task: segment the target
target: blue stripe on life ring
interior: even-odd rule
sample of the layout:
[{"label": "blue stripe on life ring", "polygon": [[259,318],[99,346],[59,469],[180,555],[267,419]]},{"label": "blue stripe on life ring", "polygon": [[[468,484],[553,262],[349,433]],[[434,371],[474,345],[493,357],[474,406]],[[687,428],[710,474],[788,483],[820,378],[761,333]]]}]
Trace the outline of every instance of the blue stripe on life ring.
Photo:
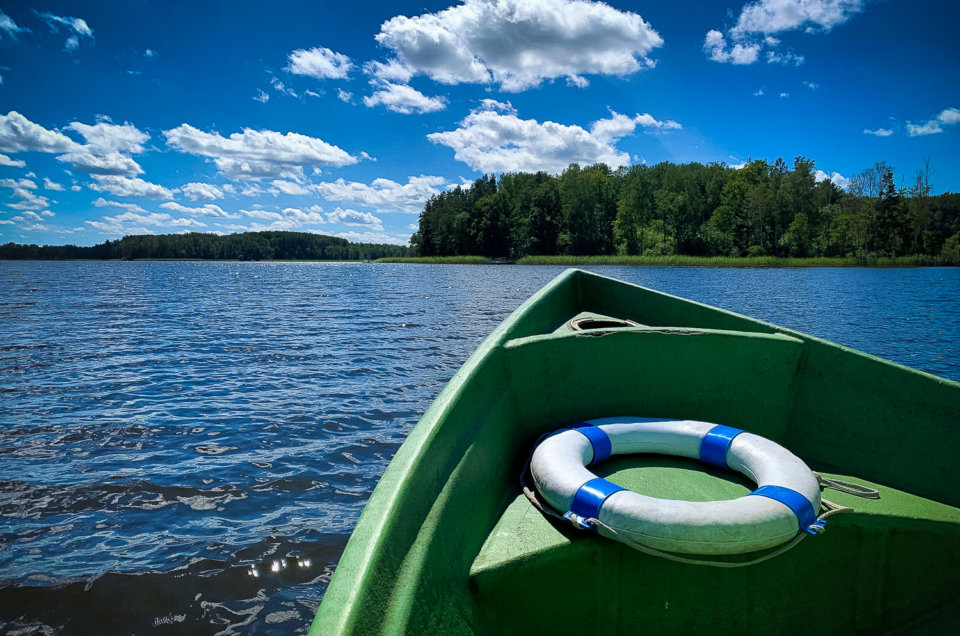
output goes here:
[{"label": "blue stripe on life ring", "polygon": [[716,425],[702,438],[699,453],[700,460],[706,463],[723,468],[727,468],[726,454],[734,438],[744,431],[736,428],[723,425]]},{"label": "blue stripe on life ring", "polygon": [[585,422],[581,422],[568,427],[571,429],[576,430],[585,436],[590,442],[593,449],[593,457],[588,465],[600,462],[610,457],[612,450],[612,444],[608,435],[601,429],[595,425]]},{"label": "blue stripe on life ring", "polygon": [[607,498],[618,491],[626,489],[602,478],[598,477],[588,481],[581,486],[575,494],[571,505],[570,512],[585,520],[592,518],[599,518],[600,509]]},{"label": "blue stripe on life ring", "polygon": [[749,494],[763,496],[775,500],[789,507],[797,517],[799,529],[810,534],[818,534],[818,529],[823,529],[825,521],[819,521],[811,503],[805,496],[798,492],[785,487],[773,485],[766,485],[761,487]]}]

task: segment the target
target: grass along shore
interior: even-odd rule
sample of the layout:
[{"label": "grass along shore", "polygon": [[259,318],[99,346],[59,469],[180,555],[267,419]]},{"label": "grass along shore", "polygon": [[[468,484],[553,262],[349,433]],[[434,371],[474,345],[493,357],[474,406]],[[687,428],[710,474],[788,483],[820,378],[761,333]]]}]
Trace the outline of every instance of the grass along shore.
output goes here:
[{"label": "grass along shore", "polygon": [[[700,267],[767,268],[810,267],[915,267],[956,265],[938,257],[920,255],[897,257],[842,257],[782,258],[769,256],[751,257],[706,257],[675,255],[669,256],[628,256],[605,255],[601,256],[526,256],[515,262],[519,265],[594,266],[681,266]],[[376,263],[464,264],[492,264],[505,262],[481,256],[436,256],[432,257],[396,257],[376,259]]]}]

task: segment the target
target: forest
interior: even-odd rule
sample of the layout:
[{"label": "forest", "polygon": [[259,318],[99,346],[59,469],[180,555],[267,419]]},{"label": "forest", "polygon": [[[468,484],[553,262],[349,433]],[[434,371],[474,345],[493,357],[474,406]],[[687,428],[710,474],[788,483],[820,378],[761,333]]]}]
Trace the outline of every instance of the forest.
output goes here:
[{"label": "forest", "polygon": [[483,176],[467,187],[458,187],[430,198],[421,214],[418,230],[411,239],[412,252],[421,257],[471,254],[515,259],[539,255],[574,255],[844,257],[864,258],[927,255],[945,263],[960,263],[960,193],[931,194],[929,160],[913,179],[898,183],[892,167],[882,162],[853,176],[846,192],[827,180],[817,181],[814,161],[798,156],[791,167],[784,161],[755,160],[736,168],[714,163],[637,165],[614,171],[602,163],[584,168],[572,163],[559,177],[542,172]]},{"label": "forest", "polygon": [[0,245],[0,259],[68,260],[73,259],[126,259],[269,260],[372,260],[384,257],[400,257],[408,255],[409,249],[398,245],[353,243],[341,238],[302,232],[267,231],[240,233],[222,236],[210,233],[199,233],[129,236],[88,247],[79,247],[74,245],[52,246],[25,245],[12,243]]}]

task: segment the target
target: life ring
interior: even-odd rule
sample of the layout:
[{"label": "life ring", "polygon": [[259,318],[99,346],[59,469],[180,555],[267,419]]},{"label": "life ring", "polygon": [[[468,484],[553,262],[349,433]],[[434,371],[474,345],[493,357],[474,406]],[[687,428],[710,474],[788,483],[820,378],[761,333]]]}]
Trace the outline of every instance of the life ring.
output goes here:
[{"label": "life ring", "polygon": [[[593,527],[614,538],[666,552],[703,555],[741,554],[772,548],[794,539],[802,532],[818,534],[825,523],[816,516],[822,505],[818,480],[804,462],[783,447],[763,437],[731,427],[692,420],[618,417],[590,420],[557,432],[539,442],[530,459],[530,471],[539,494],[556,510],[566,511],[565,517],[581,527]],[[747,496],[725,501],[693,502],[654,498],[625,489],[593,474],[586,466],[615,454],[654,453],[687,457],[739,471],[759,485]]]}]

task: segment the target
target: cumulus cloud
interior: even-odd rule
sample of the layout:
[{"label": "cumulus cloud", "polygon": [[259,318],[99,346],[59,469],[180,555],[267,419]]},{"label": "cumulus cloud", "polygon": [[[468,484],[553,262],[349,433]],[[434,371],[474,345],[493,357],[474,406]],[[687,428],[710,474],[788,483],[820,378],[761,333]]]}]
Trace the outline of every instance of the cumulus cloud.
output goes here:
[{"label": "cumulus cloud", "polygon": [[327,200],[334,201],[386,210],[399,210],[411,213],[419,213],[428,199],[441,193],[441,187],[447,182],[443,177],[422,175],[415,177],[409,177],[407,183],[403,184],[384,178],[375,179],[370,184],[355,182],[348,182],[340,178],[333,182],[322,182],[314,185],[313,189]]},{"label": "cumulus cloud", "polygon": [[372,95],[363,97],[364,104],[369,107],[381,105],[392,111],[403,114],[420,114],[442,110],[446,107],[446,100],[441,97],[429,97],[417,90],[407,85],[376,81],[372,83],[376,89]]},{"label": "cumulus cloud", "polygon": [[25,162],[21,160],[13,160],[8,156],[4,154],[0,154],[0,166],[12,167],[16,167],[21,168],[26,166]]},{"label": "cumulus cloud", "polygon": [[758,34],[769,35],[803,28],[808,32],[828,32],[863,10],[865,0],[762,0],[745,5],[736,24],[730,32],[736,34]]},{"label": "cumulus cloud", "polygon": [[189,214],[193,216],[205,216],[225,218],[236,218],[236,215],[231,215],[215,204],[205,204],[199,207],[190,207],[171,201],[160,204],[161,208],[183,213]]},{"label": "cumulus cloud", "polygon": [[802,30],[807,33],[828,33],[835,27],[842,24],[864,9],[865,0],[759,0],[744,5],[735,25],[727,31],[729,43],[723,33],[717,30],[710,30],[705,39],[703,49],[710,59],[721,63],[750,64],[756,62],[762,49],[767,48],[765,59],[769,63],[797,66],[804,62],[804,57],[791,51],[781,51],[777,48],[782,41],[773,34]]},{"label": "cumulus cloud", "polygon": [[346,91],[342,89],[338,89],[338,99],[346,103],[350,103],[353,97],[353,93]]},{"label": "cumulus cloud", "polygon": [[251,218],[255,218],[263,220],[278,221],[283,219],[283,215],[277,212],[255,209],[251,210],[241,209],[240,213]]},{"label": "cumulus cloud", "polygon": [[192,201],[205,200],[210,201],[224,198],[224,193],[218,188],[211,184],[196,182],[190,182],[180,188],[181,193]]},{"label": "cumulus cloud", "polygon": [[814,172],[814,177],[817,182],[821,181],[828,180],[838,187],[845,190],[850,186],[850,180],[839,173],[834,171],[830,175],[819,169]]},{"label": "cumulus cloud", "polygon": [[271,182],[272,187],[267,191],[277,196],[277,194],[294,195],[309,195],[311,190],[295,182],[280,180],[275,180]]},{"label": "cumulus cloud", "polygon": [[363,68],[364,72],[382,81],[402,83],[408,83],[415,72],[397,59],[391,59],[385,62],[372,61],[365,64]]},{"label": "cumulus cloud", "polygon": [[147,182],[139,178],[132,178],[114,175],[106,175],[94,174],[95,183],[88,185],[93,191],[104,192],[123,197],[138,197],[156,200],[168,200],[173,199],[173,191],[160,185]]},{"label": "cumulus cloud", "polygon": [[338,208],[326,214],[327,220],[331,223],[341,223],[350,226],[365,226],[372,230],[383,231],[382,220],[368,212],[362,212],[355,210]]},{"label": "cumulus cloud", "polygon": [[660,35],[636,13],[619,11],[603,3],[580,0],[466,0],[463,4],[414,17],[397,16],[383,23],[376,41],[394,51],[394,59],[372,69],[380,79],[387,80],[383,73],[395,73],[393,79],[400,81],[404,68],[412,74],[424,74],[436,81],[448,84],[471,83],[498,83],[503,90],[518,91],[536,86],[545,80],[564,77],[576,78],[585,74],[626,75],[654,65],[648,54],[664,43]]},{"label": "cumulus cloud", "polygon": [[32,151],[50,153],[59,153],[77,150],[81,145],[59,132],[47,129],[31,121],[16,111],[11,111],[6,115],[0,115],[0,152],[9,153]]},{"label": "cumulus cloud", "polygon": [[102,153],[85,146],[83,149],[66,153],[57,157],[57,160],[71,164],[73,168],[79,171],[93,174],[131,176],[143,173],[143,170],[138,163],[129,156],[116,152],[110,152]]},{"label": "cumulus cloud", "polygon": [[264,178],[302,180],[304,166],[342,166],[356,163],[359,159],[336,146],[317,138],[291,132],[285,134],[268,130],[245,129],[241,132],[224,137],[215,132],[207,133],[185,123],[177,127],[163,132],[169,146],[179,151],[212,159],[223,175],[232,179],[260,179]]},{"label": "cumulus cloud", "polygon": [[120,202],[104,199],[102,196],[92,202],[95,207],[115,207],[127,210],[128,212],[141,213],[146,213],[146,210],[137,204]]},{"label": "cumulus cloud", "polygon": [[868,129],[864,129],[863,133],[879,137],[887,137],[893,135],[894,131],[891,129],[878,128],[873,130]]},{"label": "cumulus cloud", "polygon": [[665,130],[680,128],[677,122],[659,122],[647,114],[628,117],[611,111],[611,118],[594,121],[589,130],[580,126],[520,119],[511,105],[485,100],[481,107],[471,112],[455,130],[429,134],[430,141],[453,148],[456,158],[475,170],[494,173],[543,170],[552,173],[559,173],[572,163],[587,165],[601,162],[615,168],[629,163],[629,155],[614,147],[619,138],[633,133],[637,126]]},{"label": "cumulus cloud", "polygon": [[944,132],[944,126],[951,126],[960,123],[960,111],[956,108],[951,107],[943,110],[935,117],[921,124],[915,124],[907,121],[906,128],[909,136],[924,136],[934,134],[938,134]]},{"label": "cumulus cloud", "polygon": [[47,177],[44,177],[44,188],[48,190],[57,191],[64,191],[64,187],[63,185],[53,181]]},{"label": "cumulus cloud", "polygon": [[109,234],[154,234],[153,228],[167,227],[180,228],[191,228],[206,227],[205,224],[194,219],[180,218],[175,218],[165,213],[148,213],[133,211],[128,211],[119,215],[102,217],[100,221],[87,220],[85,223],[96,229]]},{"label": "cumulus cloud", "polygon": [[49,153],[61,153],[56,159],[70,164],[78,171],[96,174],[132,176],[143,172],[142,168],[128,154],[144,152],[143,145],[150,137],[128,122],[121,125],[104,122],[91,125],[73,121],[64,128],[80,135],[86,143],[79,143],[59,131],[49,130],[31,121],[16,111],[12,111],[4,116],[0,116],[0,152],[22,152],[31,151]]},{"label": "cumulus cloud", "polygon": [[723,63],[742,64],[751,64],[757,61],[761,45],[754,43],[737,43],[730,46],[721,32],[716,30],[710,30],[706,35],[703,47],[704,52],[714,61]]},{"label": "cumulus cloud", "polygon": [[6,206],[13,209],[22,210],[40,210],[49,207],[49,200],[44,196],[37,195],[33,191],[37,189],[37,184],[29,179],[7,179],[0,180],[0,187],[10,189],[11,191],[11,196],[18,200],[14,203],[7,203]]},{"label": "cumulus cloud", "polygon": [[291,73],[312,77],[318,79],[346,79],[353,65],[349,57],[324,47],[318,47],[310,49],[299,49],[292,52],[288,57],[289,65],[284,69]]}]

